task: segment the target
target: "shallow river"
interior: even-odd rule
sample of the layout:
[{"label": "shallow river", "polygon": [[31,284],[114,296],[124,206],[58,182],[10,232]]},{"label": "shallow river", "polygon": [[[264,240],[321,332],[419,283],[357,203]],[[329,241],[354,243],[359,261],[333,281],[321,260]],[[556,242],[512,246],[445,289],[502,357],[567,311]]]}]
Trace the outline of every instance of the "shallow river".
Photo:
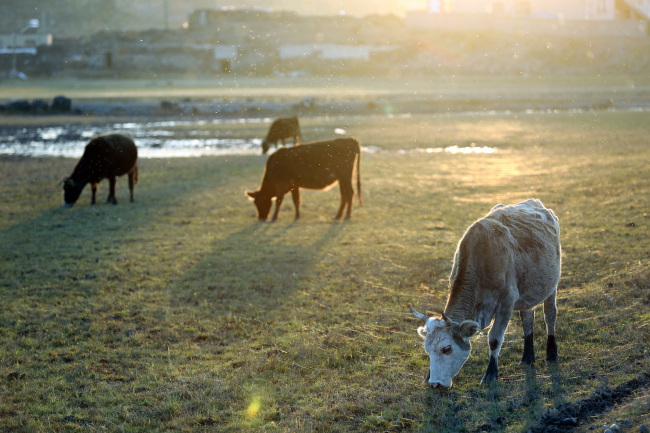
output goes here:
[{"label": "shallow river", "polygon": [[[170,121],[119,123],[110,123],[102,125],[92,125],[74,124],[42,127],[36,126],[0,127],[0,154],[32,156],[56,156],[78,158],[83,154],[84,147],[92,136],[109,131],[127,131],[135,137],[140,158],[195,157],[213,155],[261,154],[261,138],[217,138],[218,131],[208,128],[207,125],[221,123],[270,123],[271,119],[256,119]],[[423,148],[392,151],[399,153],[493,153],[497,149],[485,147],[461,147],[454,146],[445,148]],[[362,151],[369,153],[384,152],[380,148],[372,146],[362,147]],[[342,135],[345,131],[336,129]]]}]

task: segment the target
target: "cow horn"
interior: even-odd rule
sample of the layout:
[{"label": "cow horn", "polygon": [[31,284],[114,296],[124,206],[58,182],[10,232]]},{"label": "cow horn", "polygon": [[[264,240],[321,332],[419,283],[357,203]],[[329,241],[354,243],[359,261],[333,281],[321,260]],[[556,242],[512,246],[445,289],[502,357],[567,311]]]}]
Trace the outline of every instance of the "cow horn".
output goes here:
[{"label": "cow horn", "polygon": [[443,312],[440,313],[443,319],[446,323],[447,325],[451,325],[453,323],[451,319]]},{"label": "cow horn", "polygon": [[420,313],[413,309],[411,305],[408,305],[409,308],[415,317],[426,322],[428,319],[428,317],[423,314]]}]

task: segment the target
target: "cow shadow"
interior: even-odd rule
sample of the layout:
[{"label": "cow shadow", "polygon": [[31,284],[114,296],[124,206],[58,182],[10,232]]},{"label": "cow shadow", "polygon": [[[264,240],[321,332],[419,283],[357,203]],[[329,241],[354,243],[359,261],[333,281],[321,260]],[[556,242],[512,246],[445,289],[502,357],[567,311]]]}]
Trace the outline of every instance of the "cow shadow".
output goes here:
[{"label": "cow shadow", "polygon": [[[108,189],[107,181],[100,183],[97,206],[90,206],[90,185],[86,187],[73,209],[63,209],[60,183],[51,180],[54,163],[36,168],[41,171],[34,174],[42,191],[36,196],[41,202],[32,204],[25,200],[17,201],[19,213],[26,216],[0,228],[0,292],[13,297],[24,287],[23,293],[38,294],[41,299],[58,300],[63,294],[79,293],[86,297],[95,295],[109,285],[115,285],[115,281],[138,281],[150,279],[150,275],[160,274],[163,266],[158,264],[154,267],[139,260],[138,255],[147,254],[145,244],[154,245],[160,238],[155,235],[155,230],[174,228],[166,241],[176,240],[181,241],[186,233],[181,229],[193,219],[206,219],[215,216],[191,203],[199,196],[216,188],[233,188],[229,178],[218,173],[227,162],[216,159],[210,159],[189,169],[184,165],[152,169],[159,164],[163,167],[164,161],[143,160],[144,181],[135,188],[135,203],[129,203],[125,178],[119,178],[117,191],[118,205],[105,204],[101,201]],[[245,169],[255,162],[254,158],[242,158],[233,164],[233,170]],[[75,162],[67,160],[56,160],[56,165],[67,166]],[[218,215],[231,218],[233,212]],[[143,274],[134,278],[136,272]]]},{"label": "cow shadow", "polygon": [[[324,229],[314,237],[312,223],[295,222],[286,224],[257,222],[215,242],[210,253],[192,268],[180,276],[169,293],[170,307],[188,311],[197,305],[204,305],[208,317],[215,318],[231,315],[246,314],[250,317],[261,317],[280,307],[298,291],[309,291],[309,272],[318,265],[330,246],[340,238],[347,225],[337,221],[318,226]],[[310,241],[304,242],[304,232],[311,229]]]}]

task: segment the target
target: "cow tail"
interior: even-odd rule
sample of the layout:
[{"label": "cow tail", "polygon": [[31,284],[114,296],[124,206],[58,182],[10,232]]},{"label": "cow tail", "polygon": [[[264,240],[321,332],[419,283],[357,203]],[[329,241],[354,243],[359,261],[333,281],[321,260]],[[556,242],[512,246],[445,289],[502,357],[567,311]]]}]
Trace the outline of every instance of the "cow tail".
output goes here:
[{"label": "cow tail", "polygon": [[361,151],[360,144],[358,149],[357,166],[357,191],[359,202],[359,207],[362,207],[362,197],[361,190],[360,169]]},{"label": "cow tail", "polygon": [[132,170],[133,172],[133,183],[135,186],[138,182],[139,176],[139,170],[137,162],[136,162]]}]

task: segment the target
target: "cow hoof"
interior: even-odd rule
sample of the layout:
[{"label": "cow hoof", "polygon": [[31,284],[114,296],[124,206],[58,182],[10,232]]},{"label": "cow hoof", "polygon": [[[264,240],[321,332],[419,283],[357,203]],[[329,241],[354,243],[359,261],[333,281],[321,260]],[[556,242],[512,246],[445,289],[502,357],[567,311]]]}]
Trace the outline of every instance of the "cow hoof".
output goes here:
[{"label": "cow hoof", "polygon": [[487,384],[494,383],[498,381],[498,375],[489,375],[485,374],[481,380],[480,384]]},{"label": "cow hoof", "polygon": [[524,365],[532,367],[534,364],[534,358],[522,358],[522,359],[519,364],[520,365]]},{"label": "cow hoof", "polygon": [[559,358],[557,354],[552,354],[554,355],[547,355],[546,360],[547,363],[554,364],[559,362]]}]

